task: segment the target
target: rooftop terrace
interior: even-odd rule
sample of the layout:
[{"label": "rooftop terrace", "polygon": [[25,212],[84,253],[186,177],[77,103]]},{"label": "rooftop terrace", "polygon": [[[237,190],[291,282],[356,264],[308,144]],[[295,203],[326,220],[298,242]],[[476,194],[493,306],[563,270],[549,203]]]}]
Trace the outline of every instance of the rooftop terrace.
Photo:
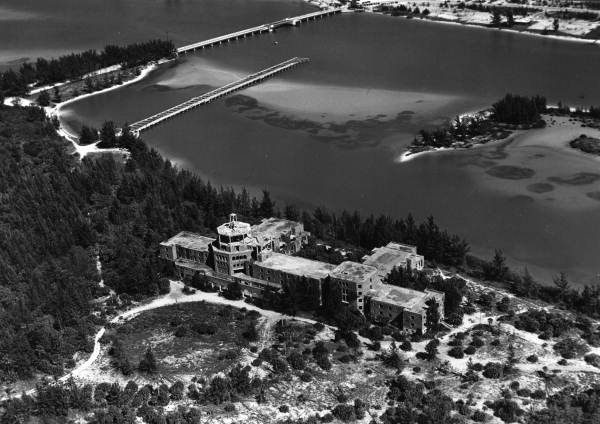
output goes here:
[{"label": "rooftop terrace", "polygon": [[380,289],[369,292],[369,295],[373,300],[384,303],[388,303],[400,305],[406,309],[420,313],[426,306],[426,302],[429,297],[432,297],[428,293],[401,287],[384,284]]},{"label": "rooftop terrace", "polygon": [[373,249],[371,254],[363,257],[363,263],[377,268],[380,276],[385,278],[391,272],[394,267],[405,266],[407,258],[417,255],[416,251],[416,247],[397,243],[390,242],[385,246]]},{"label": "rooftop terrace", "polygon": [[372,266],[350,261],[345,261],[340,264],[332,271],[331,276],[335,278],[351,281],[358,283],[364,282],[375,274],[377,273],[377,269]]},{"label": "rooftop terrace", "polygon": [[271,253],[267,258],[262,261],[254,262],[259,266],[299,276],[304,276],[316,279],[322,279],[327,277],[332,272],[335,267],[334,265],[326,263],[278,253]]},{"label": "rooftop terrace", "polygon": [[214,238],[206,237],[196,233],[183,231],[160,244],[167,246],[177,245],[188,249],[200,251],[204,251],[208,250],[208,246],[216,240]]},{"label": "rooftop terrace", "polygon": [[271,237],[272,238],[278,238],[282,234],[288,233],[294,231],[297,227],[302,225],[297,222],[279,218],[272,217],[267,219],[263,219],[261,223],[252,227],[252,233],[254,234]]}]

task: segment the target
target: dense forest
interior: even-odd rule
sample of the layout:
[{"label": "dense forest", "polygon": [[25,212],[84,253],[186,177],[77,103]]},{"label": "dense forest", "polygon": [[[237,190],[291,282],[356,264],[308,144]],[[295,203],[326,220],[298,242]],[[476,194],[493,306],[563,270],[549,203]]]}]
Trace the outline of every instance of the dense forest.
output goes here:
[{"label": "dense forest", "polygon": [[131,67],[174,56],[175,47],[171,41],[159,40],[152,40],[147,42],[131,44],[126,46],[107,45],[102,51],[91,50],[62,56],[48,60],[43,58],[38,58],[35,63],[29,62],[23,64],[18,71],[10,70],[0,73],[0,99],[4,96],[18,96],[27,95],[29,84],[44,85],[70,80],[78,79],[87,74],[109,66],[120,64],[126,67]]}]

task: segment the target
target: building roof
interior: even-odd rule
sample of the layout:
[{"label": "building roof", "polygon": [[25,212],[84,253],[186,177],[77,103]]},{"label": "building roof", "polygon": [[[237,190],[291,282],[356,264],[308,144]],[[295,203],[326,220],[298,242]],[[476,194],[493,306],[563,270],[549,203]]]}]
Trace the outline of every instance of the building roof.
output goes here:
[{"label": "building roof", "polygon": [[371,254],[363,257],[363,263],[377,268],[380,276],[384,278],[396,267],[405,265],[407,258],[419,256],[416,252],[416,247],[392,242],[389,242],[386,246],[375,248],[372,250]]},{"label": "building roof", "polygon": [[438,302],[443,302],[443,293],[435,291],[419,291],[402,287],[394,286],[387,284],[383,284],[376,290],[372,290],[368,292],[368,296],[373,300],[384,303],[401,306],[406,309],[418,313],[422,313],[423,309],[427,307],[426,303],[428,299],[435,297]]},{"label": "building roof", "polygon": [[164,246],[168,246],[177,245],[189,249],[199,251],[207,251],[209,245],[213,243],[216,240],[214,238],[206,237],[196,233],[183,231],[172,237],[166,241],[160,244]]},{"label": "building roof", "polygon": [[377,269],[372,266],[350,261],[343,262],[334,269],[330,275],[335,278],[351,281],[358,283],[364,282],[375,274],[377,273]]},{"label": "building roof", "polygon": [[276,238],[280,238],[281,235],[293,232],[301,224],[297,222],[280,218],[272,217],[267,219],[263,219],[261,223],[252,227],[252,235],[259,235],[265,237]]},{"label": "building roof", "polygon": [[243,235],[247,235],[250,231],[251,227],[248,223],[236,221],[231,221],[221,225],[217,228],[217,232],[221,235],[228,236]]},{"label": "building roof", "polygon": [[259,266],[299,276],[305,276],[310,278],[319,279],[325,278],[332,272],[335,267],[334,265],[328,263],[306,259],[301,257],[291,256],[274,252],[268,255],[264,260],[255,262]]}]

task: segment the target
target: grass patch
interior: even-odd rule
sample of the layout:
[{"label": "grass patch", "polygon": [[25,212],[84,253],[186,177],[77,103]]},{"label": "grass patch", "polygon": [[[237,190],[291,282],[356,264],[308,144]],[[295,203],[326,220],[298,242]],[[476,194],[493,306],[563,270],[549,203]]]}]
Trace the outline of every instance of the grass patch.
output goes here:
[{"label": "grass patch", "polygon": [[152,349],[158,365],[158,372],[164,376],[182,374],[200,374],[207,376],[227,369],[239,359],[242,347],[247,346],[249,342],[250,329],[255,328],[258,315],[255,311],[246,311],[222,305],[216,305],[200,302],[165,307],[146,312],[111,331],[108,336],[119,341],[122,348],[122,355],[127,358],[135,368],[148,347]]}]

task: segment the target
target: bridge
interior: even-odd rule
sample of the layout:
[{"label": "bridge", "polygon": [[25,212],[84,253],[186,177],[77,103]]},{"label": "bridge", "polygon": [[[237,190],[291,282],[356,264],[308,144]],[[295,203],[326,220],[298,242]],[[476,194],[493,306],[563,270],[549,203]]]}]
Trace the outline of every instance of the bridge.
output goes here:
[{"label": "bridge", "polygon": [[294,17],[284,19],[274,22],[261,25],[231,33],[177,48],[177,54],[185,54],[200,49],[208,48],[225,43],[267,32],[271,32],[280,27],[285,26],[295,26],[303,22],[319,19],[341,13],[341,8],[331,8],[310,13]]},{"label": "bridge", "polygon": [[134,123],[130,125],[130,130],[135,136],[139,136],[140,132],[148,129],[164,121],[202,105],[206,104],[237,91],[248,87],[300,64],[308,62],[309,58],[304,58],[294,57],[276,65],[272,66],[216,89],[196,97],[194,97],[182,103],[156,114]]}]

